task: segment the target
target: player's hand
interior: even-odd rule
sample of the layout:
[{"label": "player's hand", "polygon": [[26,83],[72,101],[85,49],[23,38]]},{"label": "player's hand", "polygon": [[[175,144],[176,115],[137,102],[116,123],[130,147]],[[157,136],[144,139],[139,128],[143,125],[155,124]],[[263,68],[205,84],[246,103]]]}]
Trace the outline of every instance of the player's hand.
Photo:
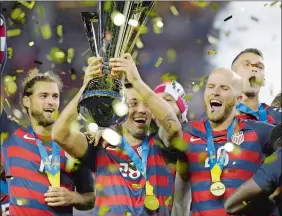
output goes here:
[{"label": "player's hand", "polygon": [[85,134],[87,137],[89,143],[95,145],[93,146],[98,146],[98,144],[101,144],[103,148],[106,148],[108,146],[108,142],[107,141],[103,139],[102,134],[103,134],[103,130],[98,130],[97,132],[93,132],[89,131],[85,132]]},{"label": "player's hand", "polygon": [[45,202],[46,201],[48,206],[67,206],[75,204],[76,196],[77,196],[76,192],[70,191],[67,189],[63,187],[49,187],[49,190],[44,194],[45,198]]},{"label": "player's hand", "polygon": [[102,57],[97,58],[95,57],[90,57],[88,60],[88,66],[85,71],[84,82],[83,80],[83,85],[87,85],[88,82],[92,79],[96,77],[102,76]]},{"label": "player's hand", "polygon": [[110,61],[109,66],[112,68],[111,71],[112,76],[119,76],[121,72],[125,72],[128,80],[131,84],[135,84],[134,83],[141,80],[141,78],[138,71],[135,63],[131,55],[132,54],[127,53],[125,54],[124,54],[119,58],[111,58]]}]

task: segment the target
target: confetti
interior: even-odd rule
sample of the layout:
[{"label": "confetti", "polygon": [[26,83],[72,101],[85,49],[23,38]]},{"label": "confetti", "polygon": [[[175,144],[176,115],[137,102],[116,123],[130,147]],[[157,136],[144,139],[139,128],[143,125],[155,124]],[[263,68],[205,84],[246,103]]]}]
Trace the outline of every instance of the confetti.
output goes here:
[{"label": "confetti", "polygon": [[116,165],[112,164],[112,165],[107,166],[107,168],[106,168],[110,173],[114,173],[118,171],[119,169]]},{"label": "confetti", "polygon": [[67,58],[67,62],[70,63],[71,63],[72,60],[74,56],[74,48],[69,48],[68,51]]},{"label": "confetti", "polygon": [[211,9],[215,11],[217,11],[219,9],[219,5],[217,3],[213,2],[211,4]]},{"label": "confetti", "polygon": [[52,59],[50,60],[56,63],[56,64],[60,64],[65,62],[66,55],[65,54],[61,49],[57,47],[52,47],[54,48],[51,48],[49,55],[50,59],[48,60]]},{"label": "confetti", "polygon": [[9,137],[9,133],[5,132],[4,132],[0,134],[1,140],[1,146],[5,140]]},{"label": "confetti", "polygon": [[23,73],[25,71],[23,69],[20,69],[16,70],[16,73]]},{"label": "confetti", "polygon": [[105,11],[109,11],[110,10],[112,6],[112,2],[110,1],[106,1],[104,4],[104,9]]},{"label": "confetti", "polygon": [[9,47],[8,48],[8,58],[11,59],[13,55],[13,48]]},{"label": "confetti", "polygon": [[232,18],[232,15],[224,19],[224,22],[227,21]]},{"label": "confetti", "polygon": [[159,57],[155,65],[155,67],[157,67],[158,68],[162,62],[163,60],[163,58],[161,57]]},{"label": "confetti", "polygon": [[190,2],[195,5],[196,5],[201,8],[203,8],[207,7],[209,3],[207,2],[202,1],[199,1],[195,2]]},{"label": "confetti", "polygon": [[168,206],[172,201],[172,196],[169,196],[165,202],[165,205]]},{"label": "confetti", "polygon": [[275,153],[265,158],[264,163],[269,164],[270,164],[277,160],[278,157],[277,154],[276,155]]},{"label": "confetti", "polygon": [[40,29],[43,39],[47,40],[51,38],[52,37],[52,33],[51,28],[49,24],[46,24],[42,25]]},{"label": "confetti", "polygon": [[184,96],[184,100],[189,101],[193,99],[193,95],[191,94],[187,94]]},{"label": "confetti", "polygon": [[105,187],[101,184],[97,183],[96,185],[95,183],[95,189],[99,191],[103,190],[104,188]]},{"label": "confetti", "polygon": [[23,1],[19,1],[20,3],[29,9],[32,9],[34,6],[35,5],[35,1],[29,1],[31,2]]},{"label": "confetti", "polygon": [[188,144],[180,137],[176,137],[171,140],[171,145],[176,149],[180,151],[186,151],[188,147]]},{"label": "confetti", "polygon": [[29,45],[30,47],[34,45],[34,42],[32,41],[28,43],[30,44]]},{"label": "confetti", "polygon": [[141,25],[138,30],[139,35],[140,34],[144,34],[148,33],[148,29],[145,25]]},{"label": "confetti", "polygon": [[172,81],[176,81],[178,77],[177,76],[176,74],[167,73],[163,75],[162,74],[161,78],[160,78],[162,82]]},{"label": "confetti", "polygon": [[169,49],[167,52],[167,58],[168,62],[175,62],[176,58],[176,53],[174,49]]},{"label": "confetti", "polygon": [[201,39],[197,39],[196,42],[198,44],[202,44],[202,40]]},{"label": "confetti", "polygon": [[279,2],[280,1],[275,1],[271,3],[270,6],[274,6],[275,4]]},{"label": "confetti", "polygon": [[187,173],[188,173],[189,167],[188,163],[184,161],[178,160],[177,162],[176,169],[180,176],[184,177]]},{"label": "confetti", "polygon": [[215,50],[208,50],[208,55],[215,55],[219,53]]},{"label": "confetti", "polygon": [[20,8],[15,8],[11,13],[11,15],[10,16],[12,20],[19,20],[21,15],[23,12]]},{"label": "confetti", "polygon": [[8,100],[7,99],[6,97],[5,100],[5,101],[8,107],[10,108],[10,104]]},{"label": "confetti", "polygon": [[7,37],[12,37],[19,36],[21,34],[21,30],[19,29],[13,29],[11,30],[7,30]]},{"label": "confetti", "polygon": [[217,45],[219,41],[218,39],[210,35],[207,35],[208,40],[210,44]]},{"label": "confetti", "polygon": [[140,38],[138,38],[136,42],[136,47],[140,49],[141,49],[145,46],[144,45]]},{"label": "confetti", "polygon": [[92,7],[96,6],[97,2],[95,1],[83,1],[79,2],[79,5],[83,7]]},{"label": "confetti", "polygon": [[174,16],[179,16],[179,14],[175,6],[173,5],[171,5],[170,8],[171,11]]},{"label": "confetti", "polygon": [[156,18],[154,18],[153,21],[153,29],[155,34],[159,34],[162,33],[163,27],[164,23],[163,25],[162,18],[158,17]]},{"label": "confetti", "polygon": [[196,93],[197,92],[201,89],[200,88],[198,85],[194,85],[196,86],[193,86],[192,91]]},{"label": "confetti", "polygon": [[62,25],[58,25],[57,28],[57,34],[59,37],[63,37],[63,26]]},{"label": "confetti", "polygon": [[38,7],[37,11],[38,13],[40,18],[43,19],[45,18],[45,11],[43,6],[41,5],[39,6]]}]

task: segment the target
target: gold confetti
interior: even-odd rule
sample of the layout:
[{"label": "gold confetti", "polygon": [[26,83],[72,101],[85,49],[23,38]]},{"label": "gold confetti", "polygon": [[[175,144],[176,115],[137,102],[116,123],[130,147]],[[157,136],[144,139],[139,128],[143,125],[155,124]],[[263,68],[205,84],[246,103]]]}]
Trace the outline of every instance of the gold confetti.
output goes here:
[{"label": "gold confetti", "polygon": [[200,89],[199,85],[195,85],[192,87],[192,91],[195,92],[195,93],[199,91]]},{"label": "gold confetti", "polygon": [[274,6],[275,4],[279,2],[280,1],[275,1],[271,3],[270,6]]},{"label": "gold confetti", "polygon": [[2,132],[0,136],[1,138],[1,146],[5,140],[9,137],[9,133],[5,132],[3,132],[3,134]]},{"label": "gold confetti", "polygon": [[116,172],[120,169],[115,165],[109,165],[108,167],[107,165],[107,170],[112,173]]},{"label": "gold confetti", "polygon": [[202,44],[202,40],[201,39],[197,39],[196,42],[198,44]]},{"label": "gold confetti", "polygon": [[111,9],[112,3],[111,1],[106,1],[104,4],[104,9],[105,11],[109,11]]},{"label": "gold confetti", "polygon": [[191,94],[187,94],[184,96],[184,100],[189,101],[193,99],[193,95]]},{"label": "gold confetti", "polygon": [[163,58],[161,57],[159,57],[155,65],[155,67],[157,67],[158,68],[162,62],[163,60]]},{"label": "gold confetti", "polygon": [[19,29],[10,29],[12,30],[7,30],[7,37],[12,37],[19,36],[21,34],[21,30]]},{"label": "gold confetti", "polygon": [[23,73],[25,71],[23,69],[20,69],[16,70],[16,73]]},{"label": "gold confetti", "polygon": [[13,55],[13,48],[12,47],[8,47],[8,58],[11,59]]},{"label": "gold confetti", "polygon": [[138,28],[138,33],[143,34],[149,33],[148,32],[148,28],[144,25],[140,25],[139,30]]},{"label": "gold confetti", "polygon": [[167,206],[171,203],[172,199],[172,196],[169,196],[165,202],[166,207]]},{"label": "gold confetti", "polygon": [[132,187],[135,188],[139,189],[142,188],[142,185],[138,184],[132,184]]},{"label": "gold confetti", "polygon": [[189,167],[188,163],[184,161],[178,160],[176,166],[176,170],[178,174],[179,172],[179,175],[186,178],[188,175],[187,175]]},{"label": "gold confetti", "polygon": [[23,1],[19,1],[20,3],[29,9],[32,9],[34,6],[35,5],[35,1],[29,1],[31,2]]},{"label": "gold confetti", "polygon": [[62,25],[58,25],[57,28],[57,34],[59,37],[63,37],[63,26]]},{"label": "gold confetti", "polygon": [[188,147],[188,144],[180,137],[176,137],[171,140],[171,145],[176,149],[180,151],[186,151]]},{"label": "gold confetti", "polygon": [[69,48],[68,51],[67,58],[67,62],[70,63],[71,63],[72,60],[74,56],[74,48]]},{"label": "gold confetti", "polygon": [[8,100],[7,99],[6,97],[5,100],[5,101],[8,107],[9,108],[10,108],[10,104]]},{"label": "gold confetti", "polygon": [[80,6],[85,7],[92,7],[96,6],[97,2],[95,1],[81,1],[79,2]]},{"label": "gold confetti", "polygon": [[34,45],[34,42],[32,41],[28,43],[30,44],[29,45],[30,47]]},{"label": "gold confetti", "polygon": [[209,2],[199,1],[195,1],[197,2],[192,2],[192,4],[196,5],[201,8],[203,8],[207,7],[208,3]]},{"label": "gold confetti", "polygon": [[211,6],[212,10],[217,11],[219,9],[219,5],[217,3],[213,2],[212,1]]},{"label": "gold confetti", "polygon": [[171,5],[170,8],[171,11],[174,16],[179,16],[179,14],[175,6],[173,5]]},{"label": "gold confetti", "polygon": [[105,187],[101,184],[97,183],[96,185],[95,183],[95,189],[99,191],[103,190],[104,188]]},{"label": "gold confetti", "polygon": [[20,8],[15,8],[11,13],[11,18],[12,20],[16,20],[20,19],[20,17],[23,12]]},{"label": "gold confetti", "polygon": [[205,161],[207,157],[206,153],[203,152],[199,154],[199,161],[202,166],[205,166]]},{"label": "gold confetti", "polygon": [[276,155],[275,153],[265,158],[264,163],[269,164],[270,164],[277,160],[278,156],[277,158],[277,153]]},{"label": "gold confetti", "polygon": [[61,49],[57,47],[52,47],[54,48],[51,48],[49,55],[48,59],[49,57],[50,59],[48,60],[50,60],[56,63],[56,64],[60,64],[65,62],[66,55],[65,54]]},{"label": "gold confetti", "polygon": [[136,47],[140,49],[141,49],[145,46],[144,45],[139,37],[136,42]]},{"label": "gold confetti", "polygon": [[176,58],[176,53],[174,49],[169,49],[167,52],[167,58],[168,62],[175,62]]},{"label": "gold confetti", "polygon": [[40,28],[43,39],[47,40],[51,38],[52,37],[52,33],[51,28],[49,24],[45,24],[40,27],[42,28]]},{"label": "gold confetti", "polygon": [[176,81],[178,77],[177,76],[176,74],[167,73],[163,75],[162,74],[161,78],[160,78],[162,82],[172,81]]},{"label": "gold confetti", "polygon": [[158,17],[156,18],[154,18],[153,21],[153,29],[155,34],[159,34],[162,33],[163,29],[163,25],[162,18]]},{"label": "gold confetti", "polygon": [[9,83],[14,81],[13,77],[9,75],[7,75],[6,77],[5,75],[4,82],[7,87],[8,83]]},{"label": "gold confetti", "polygon": [[45,18],[45,11],[43,6],[41,5],[39,6],[38,7],[37,11],[38,13],[40,18],[43,19]]}]

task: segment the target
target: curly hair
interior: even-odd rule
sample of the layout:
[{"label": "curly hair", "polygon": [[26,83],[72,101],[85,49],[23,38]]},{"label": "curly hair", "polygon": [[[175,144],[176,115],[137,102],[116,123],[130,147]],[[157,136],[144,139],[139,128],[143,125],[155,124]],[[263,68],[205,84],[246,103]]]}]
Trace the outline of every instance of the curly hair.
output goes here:
[{"label": "curly hair", "polygon": [[27,111],[26,107],[23,106],[23,97],[32,95],[33,93],[33,86],[38,82],[49,82],[56,83],[58,87],[60,92],[62,91],[63,84],[60,77],[56,74],[51,71],[49,71],[45,73],[40,73],[38,69],[36,68],[34,68],[30,70],[27,76],[23,81],[22,86],[23,90],[21,94],[20,95],[20,100],[22,107],[24,107],[26,110]]}]

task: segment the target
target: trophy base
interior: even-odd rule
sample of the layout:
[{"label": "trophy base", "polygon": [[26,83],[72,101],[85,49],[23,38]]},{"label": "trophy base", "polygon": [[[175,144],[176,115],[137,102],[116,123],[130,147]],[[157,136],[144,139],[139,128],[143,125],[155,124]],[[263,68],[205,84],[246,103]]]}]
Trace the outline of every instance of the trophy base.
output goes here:
[{"label": "trophy base", "polygon": [[123,86],[120,80],[107,77],[103,76],[104,77],[95,78],[91,80],[88,84],[79,100],[78,111],[85,120],[90,121],[97,123],[99,127],[108,127],[117,125],[123,123],[127,119],[127,115],[123,116],[118,116],[115,112],[112,105],[117,102],[122,102],[122,97],[119,92],[122,90]]}]

